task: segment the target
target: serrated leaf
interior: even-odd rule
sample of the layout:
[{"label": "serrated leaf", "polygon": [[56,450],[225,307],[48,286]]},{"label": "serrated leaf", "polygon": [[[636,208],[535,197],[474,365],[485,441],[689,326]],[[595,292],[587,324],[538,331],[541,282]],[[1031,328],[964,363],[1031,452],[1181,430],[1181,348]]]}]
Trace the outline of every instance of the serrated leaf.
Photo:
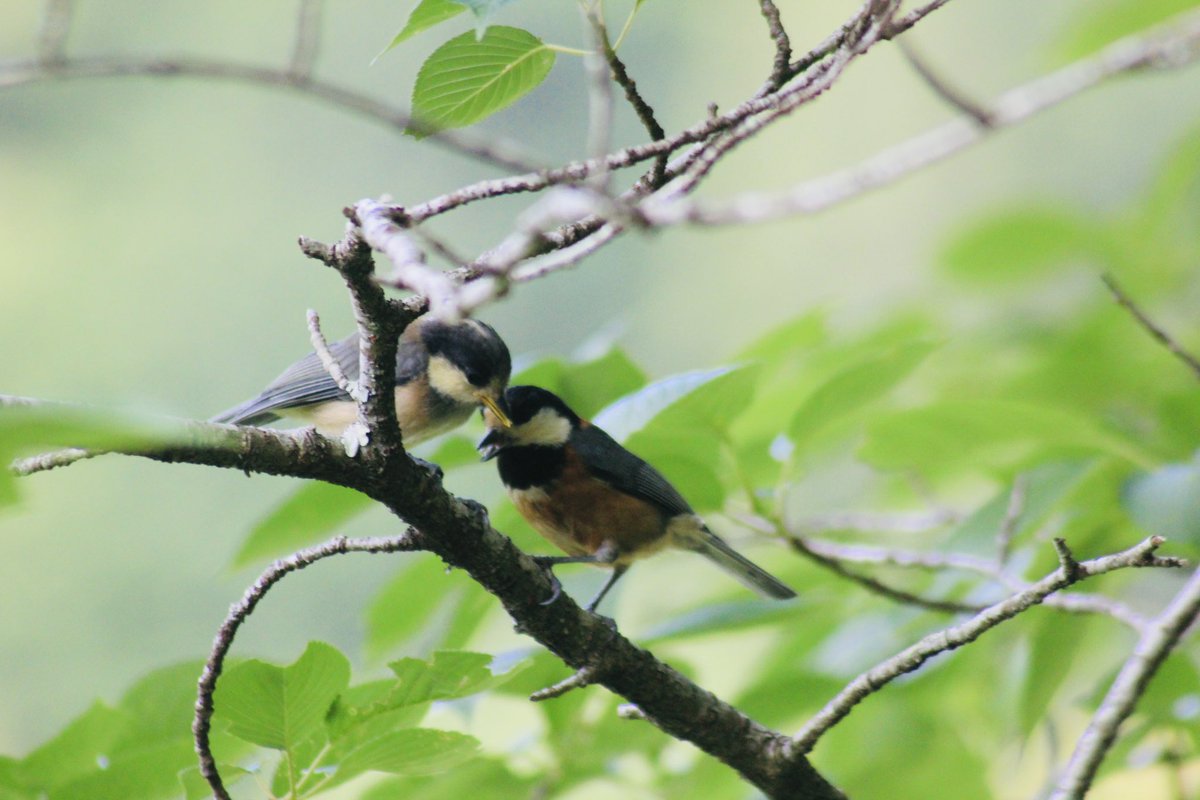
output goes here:
[{"label": "serrated leaf", "polygon": [[372,501],[366,495],[351,489],[319,481],[311,481],[304,484],[272,511],[250,531],[232,562],[233,568],[239,568],[259,560],[286,555],[305,546],[325,540],[340,526],[370,507]]},{"label": "serrated leaf", "polygon": [[1188,463],[1166,465],[1156,470],[1132,477],[1123,487],[1121,501],[1123,506],[1140,527],[1149,533],[1200,546],[1200,458]]},{"label": "serrated leaf", "polygon": [[794,444],[800,445],[814,433],[838,418],[847,415],[891,390],[911,373],[935,347],[931,341],[916,341],[890,348],[884,352],[870,355],[844,368],[810,394],[792,419],[787,434]]},{"label": "serrated leaf", "polygon": [[348,687],[350,675],[350,663],[335,647],[319,642],[311,642],[297,661],[285,668],[256,660],[239,664],[221,678],[214,701],[218,718],[228,725],[230,732],[242,739],[273,749],[290,750],[321,730],[325,716],[337,696]]},{"label": "serrated leaf", "polygon": [[410,14],[404,27],[375,58],[372,63],[397,46],[413,36],[442,22],[455,17],[467,10],[465,5],[455,0],[421,0]]},{"label": "serrated leaf", "polygon": [[506,107],[535,88],[545,79],[555,62],[555,53],[535,36],[523,30],[505,26],[491,26],[479,39],[471,31],[448,41],[432,53],[421,67],[413,90],[412,101],[414,124],[407,131],[419,138],[434,130],[470,125]]},{"label": "serrated leaf", "polygon": [[986,284],[1011,283],[1033,277],[1043,277],[1057,269],[1094,254],[1104,238],[1104,231],[1087,218],[1072,211],[1053,207],[1022,207],[993,212],[953,238],[942,254],[941,261],[947,271],[960,278]]},{"label": "serrated leaf", "polygon": [[1155,462],[1154,457],[1134,443],[1079,413],[1055,407],[1008,400],[982,399],[943,401],[920,408],[898,412],[874,420],[868,425],[866,440],[858,453],[865,461],[883,469],[920,469],[941,470],[969,463],[978,467],[1012,465],[1023,454],[1033,449],[1071,449],[1111,454],[1145,467]]}]

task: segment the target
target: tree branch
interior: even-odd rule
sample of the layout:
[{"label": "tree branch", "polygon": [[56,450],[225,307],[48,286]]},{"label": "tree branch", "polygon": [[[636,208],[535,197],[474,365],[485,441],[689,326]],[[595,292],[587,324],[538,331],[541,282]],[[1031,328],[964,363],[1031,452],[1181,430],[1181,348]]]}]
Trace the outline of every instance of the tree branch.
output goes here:
[{"label": "tree branch", "polygon": [[1189,368],[1197,378],[1200,378],[1200,360],[1184,348],[1164,330],[1151,320],[1127,294],[1112,274],[1107,272],[1101,274],[1101,279],[1105,284],[1118,304],[1127,310],[1141,326],[1157,341]]},{"label": "tree branch", "polygon": [[1132,712],[1159,667],[1200,614],[1200,570],[1197,570],[1159,616],[1150,623],[1117,676],[1079,741],[1065,771],[1050,800],[1077,800],[1083,797],[1092,783],[1101,763],[1116,738],[1120,725]]},{"label": "tree branch", "polygon": [[1123,552],[1083,562],[1077,562],[1065,557],[1060,568],[1025,590],[987,608],[966,622],[933,633],[854,679],[796,734],[791,745],[801,752],[809,752],[823,734],[852,711],[854,706],[895,679],[917,669],[934,656],[972,642],[988,630],[1042,602],[1046,597],[1080,580],[1118,569],[1133,567],[1175,567],[1183,565],[1179,559],[1155,556],[1155,551],[1166,541],[1161,537],[1151,537]]},{"label": "tree branch", "polygon": [[[650,224],[661,226],[686,223],[712,225],[760,222],[791,215],[815,213],[874,189],[893,183],[910,174],[947,158],[983,140],[991,131],[1017,124],[1115,76],[1146,68],[1173,68],[1194,62],[1200,50],[1200,13],[1190,11],[1149,35],[1130,36],[1113,43],[1095,56],[1077,61],[1055,72],[1003,94],[988,110],[993,126],[984,130],[972,119],[958,119],[884,151],[857,166],[775,193],[749,192],[719,203],[703,203],[660,193],[642,202],[641,213]],[[765,125],[767,118],[755,118],[754,125]]]},{"label": "tree branch", "polygon": [[238,630],[270,589],[289,573],[302,569],[325,558],[350,552],[389,553],[421,549],[419,533],[411,529],[399,537],[350,539],[344,536],[337,537],[321,545],[305,549],[277,561],[267,568],[231,609],[219,629],[199,680],[192,728],[196,751],[200,762],[200,774],[207,780],[216,800],[231,800],[211,751],[209,735],[214,711],[213,696],[228,653]]}]

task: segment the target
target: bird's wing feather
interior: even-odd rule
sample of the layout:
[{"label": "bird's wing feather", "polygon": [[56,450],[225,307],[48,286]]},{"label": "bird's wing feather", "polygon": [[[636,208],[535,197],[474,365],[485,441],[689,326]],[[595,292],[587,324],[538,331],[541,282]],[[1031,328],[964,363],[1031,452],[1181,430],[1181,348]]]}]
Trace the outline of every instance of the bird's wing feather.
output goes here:
[{"label": "bird's wing feather", "polygon": [[[291,365],[254,399],[214,417],[214,421],[221,422],[254,424],[279,418],[275,411],[337,400],[349,401],[350,397],[338,387],[314,351]],[[418,342],[402,340],[399,346],[395,379],[398,386],[410,381],[424,370],[428,355]],[[359,375],[359,355],[358,334],[353,334],[329,345],[330,353],[349,380],[356,380]]]},{"label": "bird's wing feather", "polygon": [[569,443],[579,455],[593,476],[623,492],[655,505],[668,516],[694,513],[688,503],[663,475],[646,462],[619,444],[601,429],[588,425],[572,431]]}]

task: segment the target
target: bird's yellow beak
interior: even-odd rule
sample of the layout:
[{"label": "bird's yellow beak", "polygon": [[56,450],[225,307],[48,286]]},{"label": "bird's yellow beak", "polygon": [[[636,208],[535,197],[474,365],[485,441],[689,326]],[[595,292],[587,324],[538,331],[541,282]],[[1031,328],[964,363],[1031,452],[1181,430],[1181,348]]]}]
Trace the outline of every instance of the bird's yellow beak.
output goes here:
[{"label": "bird's yellow beak", "polygon": [[513,428],[513,423],[497,401],[490,395],[481,393],[478,396],[479,401],[490,410],[502,426],[506,428]]}]

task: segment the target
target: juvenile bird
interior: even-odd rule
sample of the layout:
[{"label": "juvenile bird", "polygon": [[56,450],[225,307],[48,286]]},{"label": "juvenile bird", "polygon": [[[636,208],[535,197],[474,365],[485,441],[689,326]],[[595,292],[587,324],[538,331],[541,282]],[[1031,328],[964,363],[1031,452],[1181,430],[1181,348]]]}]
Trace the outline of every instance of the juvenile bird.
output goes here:
[{"label": "juvenile bird", "polygon": [[697,552],[709,558],[749,588],[765,596],[780,599],[795,597],[793,590],[732,549],[727,543],[710,531],[675,488],[657,470],[613,440],[607,433],[575,414],[557,395],[538,387],[513,386],[505,394],[511,426],[489,411],[483,413],[489,429],[478,445],[484,460],[497,459],[500,477],[516,507],[534,529],[568,555],[536,558],[545,567],[563,563],[592,563],[613,568],[613,574],[586,608],[592,612],[634,560],[671,547]]},{"label": "juvenile bird", "polygon": [[[449,322],[425,315],[409,324],[399,340],[395,374],[396,409],[405,445],[410,447],[462,424],[481,403],[502,426],[509,423],[503,405],[503,394],[512,369],[508,347],[489,325],[472,319]],[[339,388],[314,351],[289,367],[256,397],[213,418],[214,422],[255,425],[271,422],[283,416],[294,417],[329,435],[338,435],[356,419],[356,405],[350,396]],[[332,355],[350,381],[359,377],[359,341],[357,333],[328,346]]]}]

